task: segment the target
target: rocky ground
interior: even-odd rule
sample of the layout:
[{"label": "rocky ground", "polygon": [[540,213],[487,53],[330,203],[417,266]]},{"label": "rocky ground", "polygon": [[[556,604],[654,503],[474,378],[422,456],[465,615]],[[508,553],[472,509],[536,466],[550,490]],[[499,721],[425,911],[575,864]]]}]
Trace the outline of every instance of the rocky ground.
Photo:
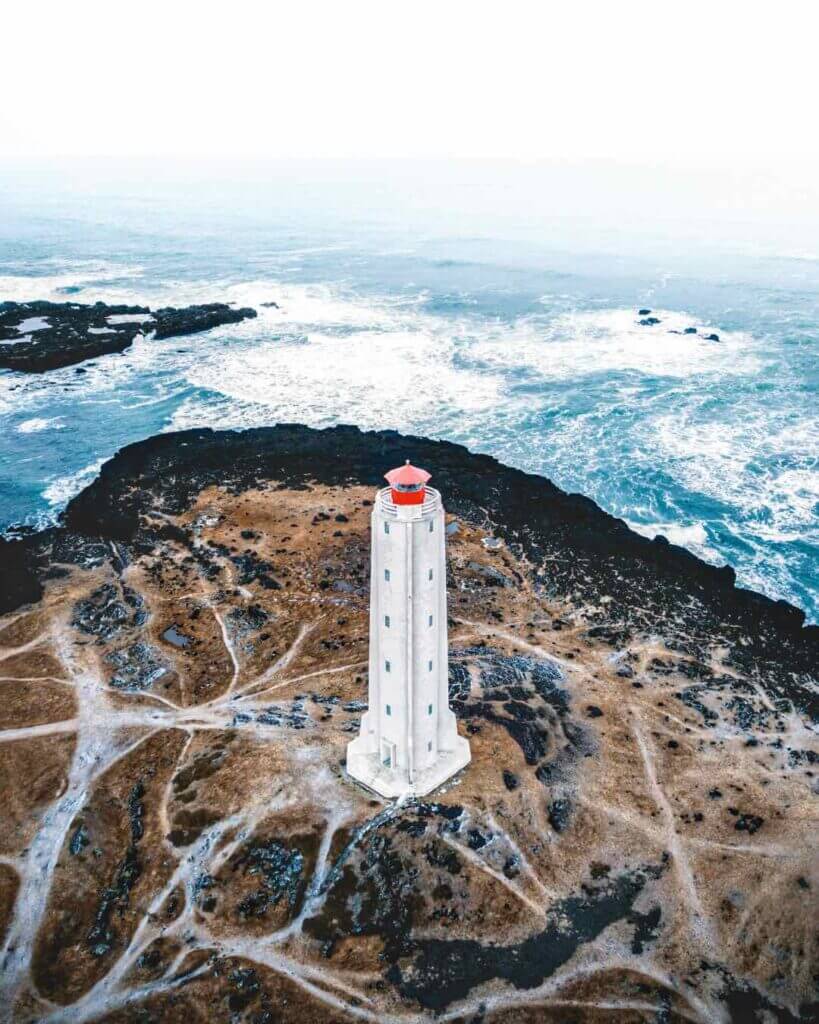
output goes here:
[{"label": "rocky ground", "polygon": [[[240,433],[196,431],[158,437],[124,449],[70,505],[61,528],[1,545],[0,703],[0,862],[1,1004],[8,1020],[65,1022],[442,1020],[462,1022],[787,1022],[816,1019],[817,635],[794,609],[736,589],[730,570],[715,570],[666,543],[640,539],[588,501],[453,445],[354,430],[281,427]],[[347,779],[343,758],[366,704],[369,506],[382,472],[408,457],[431,470],[449,511],[450,698],[473,750],[470,768],[427,801],[385,804]]]},{"label": "rocky ground", "polygon": [[234,308],[221,302],[180,308],[168,307],[152,311],[144,306],[110,305],[100,302],[91,305],[35,301],[26,303],[0,302],[0,368],[36,373],[76,364],[102,355],[122,352],[130,346],[138,334],[150,334],[157,338],[187,335],[256,316],[256,310],[249,308]]}]

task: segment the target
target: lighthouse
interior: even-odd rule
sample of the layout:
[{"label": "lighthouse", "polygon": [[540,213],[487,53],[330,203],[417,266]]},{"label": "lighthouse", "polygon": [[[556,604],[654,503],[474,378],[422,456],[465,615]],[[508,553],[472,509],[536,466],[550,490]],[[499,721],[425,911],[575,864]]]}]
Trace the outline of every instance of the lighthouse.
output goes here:
[{"label": "lighthouse", "polygon": [[470,762],[469,742],[458,734],[455,716],[449,706],[445,536],[444,510],[439,492],[427,484],[431,474],[408,463],[385,474],[389,485],[376,493],[371,520],[371,586],[369,646],[369,706],[362,718],[360,734],[347,748],[347,769],[350,776],[386,798],[429,794]]}]

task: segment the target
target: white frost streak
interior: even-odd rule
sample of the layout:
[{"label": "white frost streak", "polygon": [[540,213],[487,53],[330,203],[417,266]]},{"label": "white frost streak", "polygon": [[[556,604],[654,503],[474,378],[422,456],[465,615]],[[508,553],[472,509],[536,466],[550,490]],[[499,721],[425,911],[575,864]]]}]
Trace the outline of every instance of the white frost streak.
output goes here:
[{"label": "white frost streak", "polygon": [[227,627],[223,618],[216,607],[211,604],[211,609],[222,634],[223,642],[233,665],[233,671],[228,690],[229,695],[233,692],[239,677],[240,671],[240,667],[237,655],[228,633]]},{"label": "white frost streak", "polygon": [[[75,814],[85,802],[97,772],[108,770],[112,763],[124,755],[120,748],[118,729],[113,728],[104,689],[99,678],[85,671],[72,671],[70,644],[63,636],[56,636],[56,641],[64,664],[74,680],[79,715],[71,728],[76,727],[77,741],[65,792],[58,802],[45,813],[20,867],[20,883],[13,916],[0,957],[0,1004],[12,1007],[18,994],[28,979],[34,942],[44,916],[54,870]],[[28,650],[42,640],[38,638],[22,648]],[[53,725],[34,729],[44,728],[52,732],[59,731]],[[32,730],[13,730],[19,734]]]},{"label": "white frost streak", "polygon": [[444,834],[441,839],[449,846],[456,851],[474,866],[488,875],[503,886],[539,918],[545,919],[547,913],[545,909],[528,896],[516,885],[508,879],[500,872],[494,869],[478,856],[475,852],[461,844],[455,842]]},{"label": "white frost streak", "polygon": [[0,731],[0,743],[14,742],[18,740],[75,732],[78,727],[78,719],[72,719],[13,729],[7,729]]},{"label": "white frost streak", "polygon": [[263,687],[280,673],[287,668],[296,656],[304,640],[316,628],[318,622],[304,623],[300,626],[298,634],[289,648],[280,658],[263,673],[258,676],[243,687],[238,692],[244,694],[255,693],[255,687]]},{"label": "white frost streak", "polygon": [[646,779],[665,826],[665,840],[672,854],[675,867],[681,884],[688,898],[687,903],[692,913],[692,931],[702,934],[703,930],[710,931],[710,922],[703,910],[686,852],[675,827],[674,813],[656,776],[653,754],[642,731],[636,709],[632,709],[634,718],[632,726],[635,738],[643,763]]}]

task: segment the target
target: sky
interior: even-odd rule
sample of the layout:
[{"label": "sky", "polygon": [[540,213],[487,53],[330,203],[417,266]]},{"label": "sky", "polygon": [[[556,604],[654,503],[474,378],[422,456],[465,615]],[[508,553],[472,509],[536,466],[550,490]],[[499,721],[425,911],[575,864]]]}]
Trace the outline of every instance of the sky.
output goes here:
[{"label": "sky", "polygon": [[540,161],[612,160],[627,163],[729,168],[738,164],[776,168],[783,179],[807,177],[806,167],[819,160],[816,107],[819,94],[819,65],[815,53],[819,14],[811,3],[717,0],[536,3],[445,0],[254,3],[145,1],[135,4],[77,0],[73,3],[10,3],[4,8],[0,95],[0,157],[161,157],[210,160],[226,158],[437,159]]}]

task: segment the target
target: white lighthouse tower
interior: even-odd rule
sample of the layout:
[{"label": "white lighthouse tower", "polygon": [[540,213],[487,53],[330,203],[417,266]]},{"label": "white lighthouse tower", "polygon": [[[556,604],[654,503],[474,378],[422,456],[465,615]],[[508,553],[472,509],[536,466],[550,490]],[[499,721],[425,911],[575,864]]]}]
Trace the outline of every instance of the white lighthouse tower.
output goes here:
[{"label": "white lighthouse tower", "polygon": [[369,677],[369,708],[362,718],[360,736],[347,746],[347,771],[367,787],[388,798],[428,794],[470,762],[469,742],[458,734],[456,720],[448,701],[448,660],[444,510],[439,492],[426,486],[431,474],[408,463],[386,474],[390,486],[378,491],[372,512]]}]

